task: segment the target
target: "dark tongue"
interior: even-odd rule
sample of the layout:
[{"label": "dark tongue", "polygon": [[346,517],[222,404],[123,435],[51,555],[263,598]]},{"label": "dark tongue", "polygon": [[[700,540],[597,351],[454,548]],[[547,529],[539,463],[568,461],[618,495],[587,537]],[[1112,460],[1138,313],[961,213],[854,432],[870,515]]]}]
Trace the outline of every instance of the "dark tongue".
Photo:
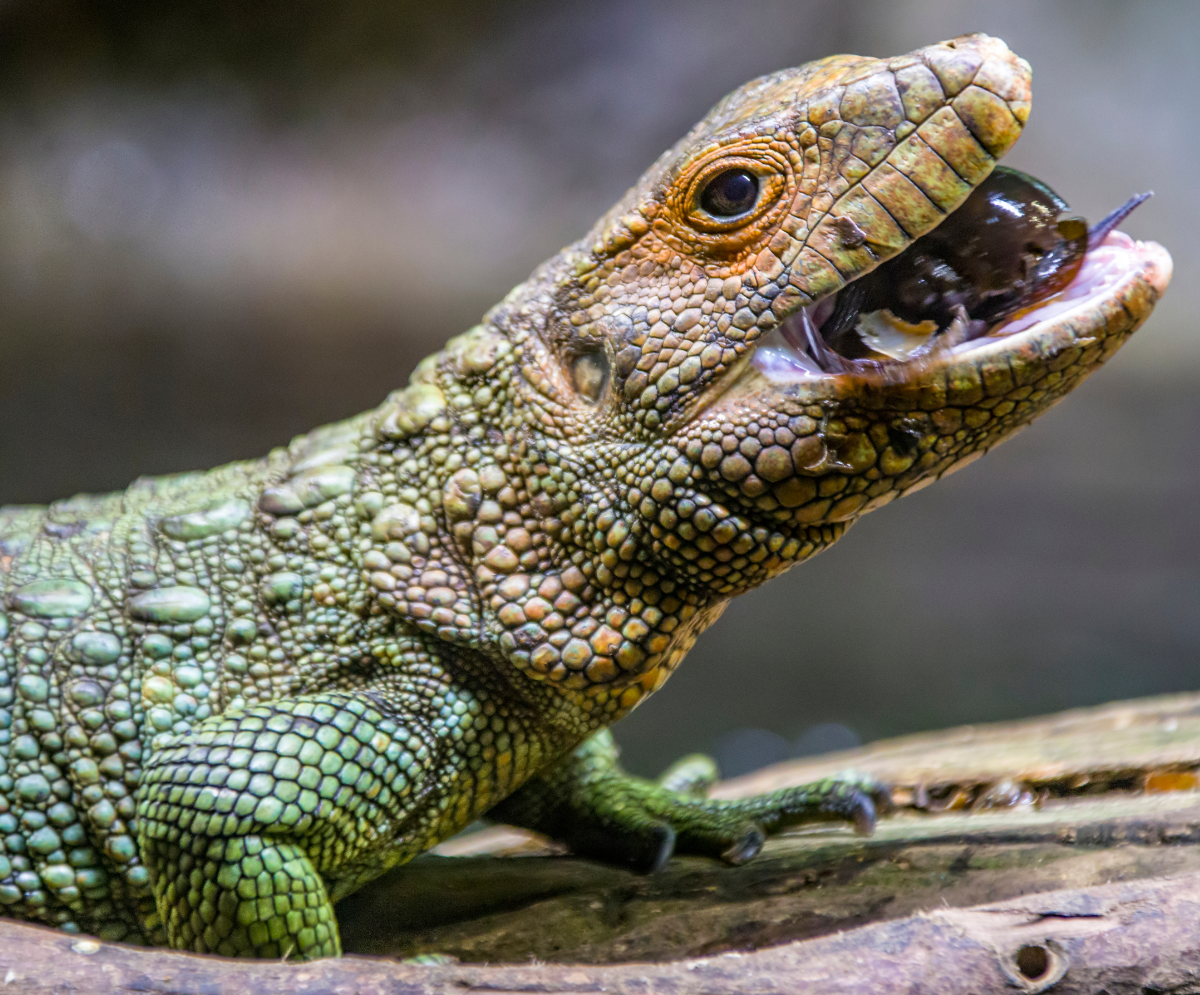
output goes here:
[{"label": "dark tongue", "polygon": [[1108,214],[1088,231],[1088,248],[1092,249],[1099,245],[1107,235],[1139,206],[1153,196],[1153,190],[1133,196],[1122,205]]}]

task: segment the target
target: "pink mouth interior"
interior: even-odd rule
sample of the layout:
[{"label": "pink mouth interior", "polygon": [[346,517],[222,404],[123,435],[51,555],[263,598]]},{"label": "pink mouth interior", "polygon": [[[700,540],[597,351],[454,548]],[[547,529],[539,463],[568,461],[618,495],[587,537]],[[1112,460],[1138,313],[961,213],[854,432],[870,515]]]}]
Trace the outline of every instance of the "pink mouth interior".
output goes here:
[{"label": "pink mouth interior", "polygon": [[[924,361],[942,354],[957,356],[994,343],[998,339],[1020,334],[1106,296],[1141,266],[1143,258],[1143,245],[1121,232],[1112,230],[1099,246],[1088,251],[1079,272],[1063,291],[1038,306],[994,327],[982,336],[927,356]],[[803,345],[806,340],[803,327],[819,328],[832,309],[835,296],[831,296],[786,319],[790,326],[785,330],[775,329],[760,342],[751,361],[752,366],[769,381],[777,383],[799,382],[837,375],[826,372]],[[886,365],[899,369],[907,365],[902,359]]]}]

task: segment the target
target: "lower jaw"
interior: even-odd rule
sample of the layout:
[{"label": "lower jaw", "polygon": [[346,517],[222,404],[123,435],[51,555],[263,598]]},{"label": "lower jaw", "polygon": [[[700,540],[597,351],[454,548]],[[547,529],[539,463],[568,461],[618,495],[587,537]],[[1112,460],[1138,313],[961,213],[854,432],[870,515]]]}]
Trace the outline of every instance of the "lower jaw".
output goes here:
[{"label": "lower jaw", "polygon": [[[1070,347],[1090,345],[1109,334],[1108,306],[1127,297],[1139,280],[1147,283],[1154,295],[1142,308],[1142,313],[1132,313],[1133,326],[1145,318],[1170,279],[1172,264],[1167,250],[1152,242],[1138,242],[1115,230],[1098,246],[1089,251],[1075,279],[1058,295],[964,343],[932,349],[916,359],[866,363],[848,361],[845,370],[827,370],[810,354],[791,345],[777,328],[757,343],[749,362],[721,400],[728,401],[750,389],[756,392],[766,387],[791,393],[824,395],[870,385],[908,386],[931,379],[936,372],[961,362],[976,363],[998,355],[1035,348],[1044,361]],[[810,313],[823,305],[810,305]]]}]

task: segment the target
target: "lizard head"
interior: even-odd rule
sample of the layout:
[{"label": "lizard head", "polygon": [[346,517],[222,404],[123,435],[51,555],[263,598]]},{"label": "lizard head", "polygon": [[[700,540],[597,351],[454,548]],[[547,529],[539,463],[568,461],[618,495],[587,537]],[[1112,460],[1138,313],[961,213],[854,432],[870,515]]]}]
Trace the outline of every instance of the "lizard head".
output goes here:
[{"label": "lizard head", "polygon": [[[837,56],[751,81],[724,99],[581,240],[544,265],[472,330],[418,367],[412,386],[381,414],[377,434],[386,440],[458,425],[476,440],[465,456],[427,451],[442,487],[437,499],[476,589],[489,636],[515,666],[619,712],[656,687],[727,601],[835,542],[857,517],[962,467],[1036,417],[1110,357],[1152,308],[1169,279],[1170,259],[1159,246],[1088,228],[1039,183],[1006,173],[1000,194],[972,197],[1019,135],[1030,108],[1030,68],[996,39],[973,34],[889,60]],[[1011,209],[1054,236],[1045,246],[973,231]],[[921,237],[938,229],[963,258],[950,285]],[[999,255],[1000,286],[991,286],[971,268],[990,253]]]}]

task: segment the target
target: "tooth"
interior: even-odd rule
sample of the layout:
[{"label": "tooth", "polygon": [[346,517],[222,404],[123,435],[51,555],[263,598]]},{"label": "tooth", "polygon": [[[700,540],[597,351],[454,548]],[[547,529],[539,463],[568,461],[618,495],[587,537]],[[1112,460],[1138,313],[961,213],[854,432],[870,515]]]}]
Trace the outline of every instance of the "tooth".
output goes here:
[{"label": "tooth", "polygon": [[798,353],[805,353],[806,345],[802,337],[798,335],[796,326],[802,319],[798,313],[789,316],[779,327],[779,333],[786,346]]},{"label": "tooth", "polygon": [[844,372],[844,366],[841,362],[841,357],[826,348],[823,338],[814,326],[806,309],[800,312],[802,326],[810,353],[825,372]]}]

